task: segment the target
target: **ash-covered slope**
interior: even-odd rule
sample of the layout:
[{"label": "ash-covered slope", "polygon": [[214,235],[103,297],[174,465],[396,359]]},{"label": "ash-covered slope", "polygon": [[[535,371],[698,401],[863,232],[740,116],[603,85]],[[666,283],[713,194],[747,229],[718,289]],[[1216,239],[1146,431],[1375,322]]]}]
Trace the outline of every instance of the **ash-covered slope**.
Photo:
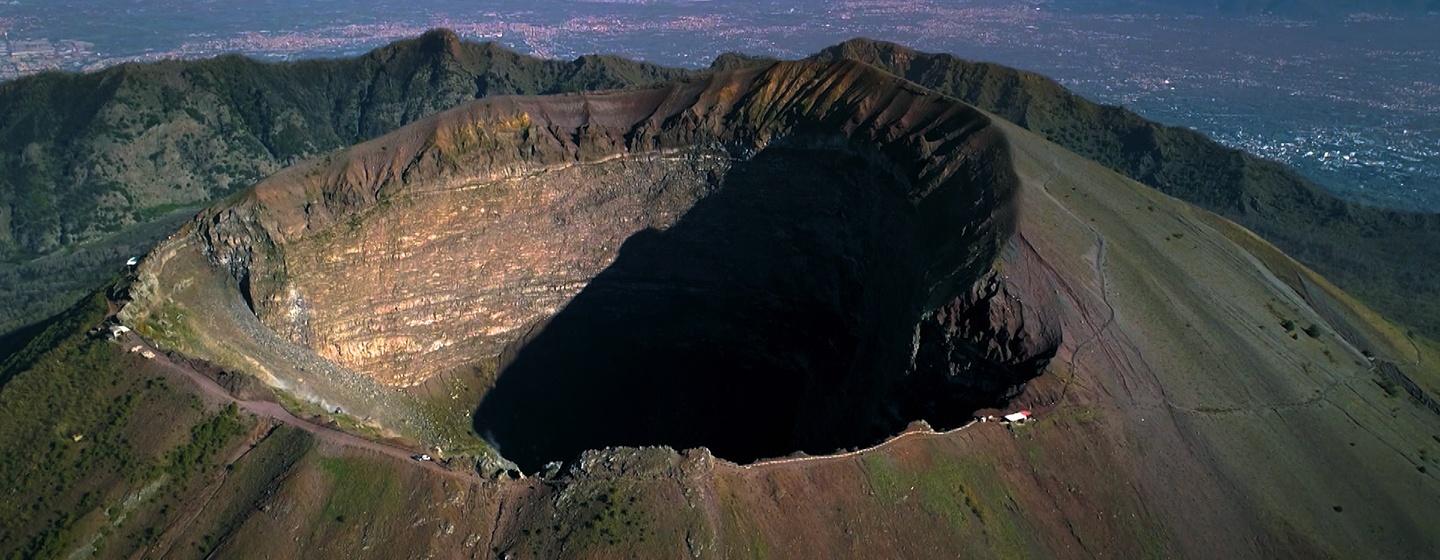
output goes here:
[{"label": "ash-covered slope", "polygon": [[[788,63],[712,75],[655,89],[477,102],[417,123],[337,155],[281,172],[238,199],[211,209],[148,259],[127,318],[185,352],[261,375],[272,384],[373,422],[378,428],[430,441],[446,441],[412,396],[454,383],[483,396],[475,428],[526,468],[615,444],[707,445],[736,460],[871,443],[899,430],[906,421],[944,409],[946,422],[967,419],[970,409],[1001,404],[1043,366],[1059,336],[1019,308],[993,326],[987,312],[966,323],[970,308],[986,309],[995,292],[972,292],[1009,231],[1013,177],[1006,150],[986,115],[858,62]],[[953,335],[920,335],[921,319],[940,307],[950,308]],[[165,324],[168,301],[180,304],[183,325]],[[976,367],[951,368],[951,350],[965,355]]]},{"label": "ash-covered slope", "polygon": [[[1284,165],[1222,145],[1191,129],[1152,122],[1124,108],[1098,104],[1075,94],[1047,77],[995,64],[969,61],[950,54],[922,52],[889,42],[855,39],[827,48],[814,56],[820,60],[858,59],[924,86],[957,98],[1032,131],[1057,144],[1163,192],[1219,214],[1249,228],[1381,312],[1432,338],[1440,337],[1440,283],[1432,280],[1429,268],[1440,259],[1440,213],[1381,208],[1343,199]],[[717,60],[720,64],[741,64],[740,59]]]}]

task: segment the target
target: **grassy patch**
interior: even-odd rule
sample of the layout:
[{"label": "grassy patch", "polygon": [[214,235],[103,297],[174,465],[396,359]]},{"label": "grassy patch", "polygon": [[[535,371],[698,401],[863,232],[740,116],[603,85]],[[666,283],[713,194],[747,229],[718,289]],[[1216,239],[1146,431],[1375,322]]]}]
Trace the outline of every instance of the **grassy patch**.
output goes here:
[{"label": "grassy patch", "polygon": [[917,500],[922,510],[931,515],[945,519],[948,524],[955,528],[962,528],[967,521],[984,522],[986,516],[976,497],[968,486],[966,473],[957,462],[938,461],[928,467],[915,470],[901,469],[890,457],[880,453],[872,453],[864,456],[863,463],[876,496],[884,504],[897,505],[911,499]]},{"label": "grassy patch", "polygon": [[322,511],[321,523],[344,524],[380,517],[381,512],[393,510],[403,502],[402,490],[390,470],[373,461],[343,457],[330,457],[320,459],[319,466],[334,482]]},{"label": "grassy patch", "polygon": [[[483,393],[483,388],[466,384],[459,376],[434,381],[441,387],[435,394],[418,397],[416,412],[435,426],[438,444],[443,445],[446,457],[493,457],[495,453],[486,442],[475,433],[472,414]],[[485,369],[477,373],[476,377],[486,379],[493,378],[495,365],[488,361],[478,366]]]},{"label": "grassy patch", "polygon": [[198,348],[198,336],[192,329],[187,319],[186,311],[177,304],[167,301],[157,310],[148,316],[146,320],[135,325],[136,331],[143,336],[154,341],[160,346],[164,348],[183,350]]},{"label": "grassy patch", "polygon": [[329,425],[339,430],[373,440],[383,440],[393,436],[383,431],[375,423],[366,421],[343,411],[326,410],[321,404],[301,398],[283,390],[275,390],[273,394],[275,401],[297,418],[305,418],[317,423]]},{"label": "grassy patch", "polygon": [[982,462],[960,459],[936,451],[925,465],[902,465],[887,455],[878,453],[867,454],[862,460],[869,481],[878,501],[887,506],[898,506],[912,501],[928,515],[944,520],[952,529],[988,539],[975,543],[997,556],[1007,558],[1022,558],[1032,553],[1013,509],[1004,506],[1010,501],[1008,492],[992,467]]},{"label": "grassy patch", "polygon": [[[748,558],[752,560],[761,560],[772,557],[769,546],[760,529],[753,524],[748,514],[740,504],[739,499],[729,487],[722,487],[719,492],[721,506],[724,510],[725,520],[723,526],[722,541],[727,544],[725,548],[730,556],[738,558]],[[742,549],[749,554],[738,554],[738,549]]]}]

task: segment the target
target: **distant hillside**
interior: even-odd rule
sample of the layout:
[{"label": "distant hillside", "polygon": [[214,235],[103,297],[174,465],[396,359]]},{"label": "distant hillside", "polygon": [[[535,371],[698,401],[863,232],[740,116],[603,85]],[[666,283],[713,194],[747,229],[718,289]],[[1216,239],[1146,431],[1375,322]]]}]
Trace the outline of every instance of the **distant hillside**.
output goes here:
[{"label": "distant hillside", "polygon": [[[1390,317],[1432,334],[1440,333],[1440,284],[1429,270],[1440,261],[1440,214],[1403,213],[1344,201],[1289,168],[1221,145],[1194,130],[1157,124],[1121,107],[1105,106],[1084,99],[1044,76],[998,65],[968,61],[950,55],[918,52],[893,43],[856,39],[831,47],[815,56],[823,59],[848,58],[872,63],[919,84],[956,97],[1038,133],[1067,148],[1166,193],[1218,213],[1253,230]],[[745,58],[725,57],[718,65],[744,64]]]},{"label": "distant hillside", "polygon": [[194,62],[125,65],[93,74],[46,74],[0,85],[0,165],[11,171],[0,178],[8,212],[8,227],[0,236],[8,252],[32,256],[95,237],[171,205],[195,203],[248,186],[268,173],[307,156],[347,146],[468,99],[494,94],[539,93],[620,87],[674,77],[681,72],[619,59],[592,56],[571,62],[549,61],[519,55],[491,44],[462,43],[451,32],[433,32],[417,39],[399,42],[355,59],[268,64],[234,56]]},{"label": "distant hillside", "polygon": [[128,253],[149,245],[201,205],[244,188],[284,166],[364,140],[469,99],[498,94],[536,94],[614,88],[660,81],[683,74],[679,71],[612,57],[589,56],[568,62],[522,56],[492,44],[463,43],[450,31],[435,31],[413,40],[398,42],[358,58],[271,64],[234,56],[198,61],[126,65],[91,74],[47,73],[0,85],[0,190],[0,287],[0,332],[53,312],[87,291]]}]

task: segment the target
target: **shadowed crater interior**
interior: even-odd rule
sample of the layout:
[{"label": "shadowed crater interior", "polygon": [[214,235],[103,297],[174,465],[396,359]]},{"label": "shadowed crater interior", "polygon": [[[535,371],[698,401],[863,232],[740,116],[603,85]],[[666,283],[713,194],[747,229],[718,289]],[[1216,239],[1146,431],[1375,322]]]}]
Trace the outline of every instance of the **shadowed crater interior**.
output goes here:
[{"label": "shadowed crater interior", "polygon": [[[626,240],[614,261],[558,313],[517,344],[475,415],[475,428],[509,459],[531,471],[552,460],[570,460],[584,450],[619,445],[707,446],[719,457],[739,461],[873,444],[922,415],[943,427],[968,419],[974,409],[1001,404],[1042,368],[1054,349],[996,351],[984,294],[970,292],[993,257],[996,209],[974,197],[994,176],[975,177],[975,185],[951,185],[919,206],[907,199],[907,186],[874,157],[862,157],[851,150],[824,147],[824,142],[791,142],[761,151],[713,179],[719,187],[664,231],[645,229]],[[968,223],[936,218],[924,205],[969,209]],[[1024,335],[1000,333],[1011,344]]]},{"label": "shadowed crater interior", "polygon": [[[466,104],[341,153],[281,172],[238,199],[196,217],[193,240],[210,265],[230,272],[254,314],[236,318],[275,381],[323,396],[328,404],[415,438],[445,441],[447,426],[410,398],[455,379],[482,393],[472,426],[507,458],[529,471],[589,449],[630,445],[706,446],[720,457],[737,461],[871,445],[921,418],[940,429],[960,424],[978,408],[1003,405],[1043,368],[1059,340],[1041,314],[1022,305],[993,274],[992,264],[1011,234],[1017,181],[1005,139],[982,112],[861,63],[801,61],[749,68],[643,89],[543,97],[505,97]],[[498,358],[496,376],[463,377]]]}]

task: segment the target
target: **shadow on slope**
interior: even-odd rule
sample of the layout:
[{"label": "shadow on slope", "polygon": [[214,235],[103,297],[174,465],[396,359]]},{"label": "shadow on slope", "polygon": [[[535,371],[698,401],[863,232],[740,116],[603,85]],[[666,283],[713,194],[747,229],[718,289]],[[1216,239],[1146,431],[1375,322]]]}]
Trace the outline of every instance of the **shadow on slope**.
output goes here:
[{"label": "shadow on slope", "polygon": [[[871,444],[900,430],[917,411],[937,409],[936,404],[907,402],[912,395],[944,395],[966,420],[974,409],[1000,403],[1040,369],[1021,371],[991,392],[923,391],[906,383],[943,381],[946,375],[911,375],[917,323],[936,300],[949,300],[974,283],[993,256],[991,208],[973,202],[974,190],[994,186],[973,184],[941,194],[939,203],[973,209],[968,224],[926,222],[906,198],[900,180],[867,159],[833,149],[772,147],[715,179],[721,187],[666,231],[645,230],[629,238],[613,263],[515,352],[475,414],[475,429],[520,467],[533,471],[549,460],[570,460],[584,450],[617,445],[707,446],[719,456],[739,461]],[[954,254],[958,243],[969,255]]]}]

